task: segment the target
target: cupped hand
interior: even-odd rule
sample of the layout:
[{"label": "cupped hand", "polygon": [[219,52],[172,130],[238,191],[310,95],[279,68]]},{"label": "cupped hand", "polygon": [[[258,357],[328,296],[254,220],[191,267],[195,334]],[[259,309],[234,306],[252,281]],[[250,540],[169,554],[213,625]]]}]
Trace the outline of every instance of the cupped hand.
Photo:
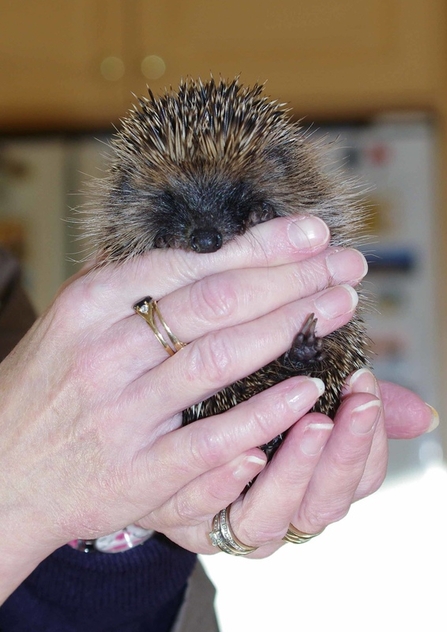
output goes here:
[{"label": "cupped hand", "polygon": [[[366,267],[363,257],[354,250],[327,249],[329,232],[318,218],[302,218],[294,221],[278,219],[260,226],[215,254],[205,255],[175,251],[155,251],[118,267],[108,266],[87,270],[65,285],[53,303],[9,357],[0,366],[1,485],[0,512],[3,531],[15,533],[14,547],[4,552],[5,568],[14,567],[17,578],[60,545],[74,538],[89,539],[115,531],[154,512],[198,478],[206,494],[207,478],[213,471],[235,480],[229,492],[234,500],[249,480],[262,469],[263,458],[257,447],[294,423],[297,413],[280,416],[275,409],[272,425],[258,421],[257,404],[247,403],[244,417],[237,414],[224,427],[220,418],[182,429],[180,412],[284,353],[311,311],[318,317],[319,335],[325,335],[349,321],[358,298],[352,287],[363,277]],[[170,358],[143,319],[133,312],[132,305],[147,294],[154,297],[171,329],[189,345]],[[319,393],[313,388],[300,415],[313,405]],[[175,451],[166,450],[172,437],[176,437]]]},{"label": "cupped hand", "polygon": [[[227,480],[217,471],[208,471],[200,481],[194,480],[142,522],[165,531],[170,538],[193,550],[206,554],[215,553],[220,550],[212,545],[209,534],[213,527],[213,515],[231,503],[230,524],[236,538],[247,546],[259,548],[249,557],[266,557],[285,544],[284,537],[290,525],[307,534],[319,534],[329,525],[345,516],[354,502],[376,491],[385,477],[387,465],[387,432],[385,416],[389,416],[393,434],[396,438],[407,437],[433,429],[437,422],[436,413],[413,393],[388,383],[382,383],[387,394],[385,401],[379,385],[370,370],[360,369],[348,379],[342,402],[334,421],[318,413],[302,414],[322,386],[316,379],[312,384],[305,378],[295,378],[256,396],[249,403],[261,426],[275,417],[271,404],[278,406],[277,415],[288,419],[295,406],[297,422],[290,427],[282,444],[270,463],[266,464],[248,490],[233,502],[230,472],[226,470]],[[222,417],[244,414],[246,404],[242,404]],[[405,394],[408,406],[401,405]]]},{"label": "cupped hand", "polygon": [[[324,387],[320,381],[307,378],[293,378],[251,399],[249,405],[256,408],[257,428],[262,427],[273,418],[290,419],[290,414],[299,420],[290,427],[282,444],[272,459],[262,470],[247,491],[236,499],[231,497],[229,484],[224,485],[215,472],[209,471],[202,476],[207,478],[208,497],[203,498],[203,487],[196,478],[141,523],[166,532],[170,538],[202,553],[216,552],[209,539],[214,514],[231,502],[231,525],[236,537],[246,545],[259,548],[251,557],[261,557],[269,555],[284,543],[283,539],[290,524],[302,532],[314,535],[345,515],[354,501],[375,491],[385,476],[387,461],[387,440],[379,389],[373,376],[368,370],[360,370],[350,377],[349,387],[334,421],[319,413],[307,413],[314,400],[321,394]],[[223,418],[245,413],[244,403],[224,414]],[[274,414],[271,408],[272,401],[277,407],[281,401],[283,408]]]},{"label": "cupped hand", "polygon": [[[180,251],[156,251],[117,267],[112,265],[84,272],[65,285],[54,302],[11,355],[0,366],[1,485],[0,510],[2,529],[15,534],[14,546],[2,551],[7,580],[0,597],[23,579],[42,558],[73,538],[89,539],[105,535],[134,522],[160,530],[186,548],[205,552],[211,550],[207,534],[212,514],[234,501],[234,520],[242,535],[268,553],[272,533],[253,530],[263,500],[272,492],[269,473],[281,466],[289,451],[318,419],[305,416],[321,392],[321,382],[307,378],[293,378],[221,415],[181,428],[181,411],[261,367],[285,352],[311,312],[318,318],[318,335],[324,336],[350,320],[358,298],[353,288],[367,271],[363,257],[357,251],[327,248],[329,234],[325,225],[314,217],[293,220],[277,219],[257,227],[216,253],[199,255]],[[147,294],[157,299],[163,316],[176,335],[188,345],[170,358],[143,319],[133,312],[132,305]],[[323,427],[316,431],[322,442],[341,434],[353,408],[377,396],[363,393],[347,393],[334,433]],[[371,462],[371,475],[360,474],[353,497],[364,495],[380,482],[383,457],[365,457],[369,436],[361,441],[361,459]],[[295,514],[290,516],[298,528],[317,528],[332,518],[311,519],[316,494],[294,505]],[[258,447],[291,428],[280,456],[265,469],[265,457]],[[308,474],[318,489],[317,464],[321,459],[312,456]],[[260,473],[245,499],[238,499],[243,488]],[[380,452],[384,440],[376,428],[373,433]],[[283,523],[275,528],[275,538],[282,534]],[[394,433],[399,433],[399,422],[394,416]]]}]

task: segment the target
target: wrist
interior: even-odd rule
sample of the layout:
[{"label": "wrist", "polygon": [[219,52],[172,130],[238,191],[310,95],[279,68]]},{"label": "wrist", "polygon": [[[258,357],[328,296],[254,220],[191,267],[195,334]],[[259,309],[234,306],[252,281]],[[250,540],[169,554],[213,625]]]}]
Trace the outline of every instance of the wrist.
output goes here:
[{"label": "wrist", "polygon": [[14,591],[35,569],[45,558],[53,552],[52,550],[41,550],[31,549],[25,546],[17,546],[8,539],[8,546],[4,548],[0,546],[1,569],[0,574],[0,606]]},{"label": "wrist", "polygon": [[19,519],[15,512],[7,517],[5,512],[0,512],[2,516],[0,527],[3,534],[7,534],[0,543],[0,605],[4,602],[9,596],[34,570],[44,559],[63,543],[51,543],[48,539],[41,537],[38,519],[31,516]]}]

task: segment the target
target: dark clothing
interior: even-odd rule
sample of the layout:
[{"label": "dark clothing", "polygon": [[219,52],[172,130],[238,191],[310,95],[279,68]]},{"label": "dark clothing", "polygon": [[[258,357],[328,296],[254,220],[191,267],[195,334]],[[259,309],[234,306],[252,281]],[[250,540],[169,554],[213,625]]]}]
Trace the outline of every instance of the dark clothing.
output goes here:
[{"label": "dark clothing", "polygon": [[115,630],[121,632],[167,632],[171,630],[185,595],[187,582],[196,562],[196,556],[173,544],[163,537],[157,536],[125,553],[109,554],[96,552],[84,553],[66,546],[58,550],[44,561],[38,567],[7,600],[0,609],[0,629],[7,632],[99,632]]},{"label": "dark clothing", "polygon": [[[219,632],[213,608],[214,588],[193,554],[172,543],[162,536],[156,535],[143,544],[123,553],[110,554],[96,552],[84,553],[66,546],[56,551],[39,565],[35,571],[22,583],[0,608],[0,632]],[[34,313],[20,286],[19,267],[11,256],[0,249],[0,361],[8,354],[33,323]]]}]

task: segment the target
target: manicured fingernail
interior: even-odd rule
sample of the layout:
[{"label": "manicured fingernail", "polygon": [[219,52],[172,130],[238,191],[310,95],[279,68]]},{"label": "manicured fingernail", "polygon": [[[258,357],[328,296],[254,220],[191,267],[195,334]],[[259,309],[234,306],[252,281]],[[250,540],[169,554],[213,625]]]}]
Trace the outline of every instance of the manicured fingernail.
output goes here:
[{"label": "manicured fingernail", "polygon": [[262,470],[266,463],[266,458],[258,457],[254,455],[247,456],[243,456],[240,462],[236,467],[233,472],[233,477],[239,480],[247,481],[258,474]]},{"label": "manicured fingernail", "polygon": [[[318,378],[306,377],[288,393],[288,401],[292,410],[301,410],[306,403],[310,400],[319,398],[324,393],[325,387],[324,382]],[[309,386],[311,386],[313,392],[309,393]]]},{"label": "manicured fingernail", "polygon": [[288,236],[291,243],[298,248],[303,249],[313,248],[324,244],[328,241],[330,234],[327,225],[320,219],[316,217],[304,217],[289,223],[288,228]]},{"label": "manicured fingernail", "polygon": [[436,429],[439,425],[440,419],[439,420],[439,415],[435,408],[428,404],[426,404],[429,409],[430,409],[431,415],[431,422],[429,427],[426,432],[427,433],[431,432]]},{"label": "manicured fingernail", "polygon": [[365,258],[359,251],[352,249],[346,249],[329,253],[326,260],[327,266],[335,283],[358,283],[366,274],[368,270],[367,262]]},{"label": "manicured fingernail", "polygon": [[308,456],[316,456],[322,451],[326,443],[333,428],[333,424],[329,422],[327,423],[317,423],[309,424],[304,433],[300,445],[302,452]]},{"label": "manicured fingernail", "polygon": [[376,396],[379,396],[379,390],[377,382],[373,374],[369,369],[365,368],[361,368],[355,372],[351,375],[348,381],[348,387],[353,391],[359,392],[370,393]]},{"label": "manicured fingernail", "polygon": [[359,435],[365,435],[372,431],[379,417],[381,405],[379,400],[375,399],[357,407],[352,412],[351,428],[354,434]]},{"label": "manicured fingernail", "polygon": [[328,319],[338,317],[353,311],[358,302],[358,296],[355,290],[350,285],[340,285],[327,290],[314,301],[314,304],[318,312],[324,317]]}]

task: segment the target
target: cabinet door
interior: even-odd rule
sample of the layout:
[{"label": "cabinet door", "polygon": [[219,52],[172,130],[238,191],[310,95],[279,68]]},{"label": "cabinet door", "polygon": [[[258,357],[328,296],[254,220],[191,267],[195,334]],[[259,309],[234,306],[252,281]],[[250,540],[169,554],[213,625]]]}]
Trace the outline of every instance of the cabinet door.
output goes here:
[{"label": "cabinet door", "polygon": [[123,97],[120,76],[109,77],[113,70],[113,63],[119,63],[122,53],[122,3],[118,0],[73,0],[65,3],[55,0],[0,0],[0,121],[3,127],[9,123],[18,125],[24,120],[26,126],[78,127],[86,124],[93,124],[115,119],[117,112],[122,110]]},{"label": "cabinet door", "polygon": [[244,82],[267,81],[267,91],[277,98],[289,100],[296,108],[334,114],[339,108],[407,106],[428,101],[438,79],[439,66],[436,62],[440,47],[440,21],[438,0],[316,0],[304,2],[297,0],[282,0],[275,2],[263,0],[241,0],[180,2],[176,0],[138,0],[135,4],[140,13],[138,27],[142,44],[140,56],[154,54],[160,56],[167,63],[165,76],[150,83],[157,88],[167,83],[176,84],[181,76],[189,75],[207,77],[211,74],[231,77],[240,73]]}]

